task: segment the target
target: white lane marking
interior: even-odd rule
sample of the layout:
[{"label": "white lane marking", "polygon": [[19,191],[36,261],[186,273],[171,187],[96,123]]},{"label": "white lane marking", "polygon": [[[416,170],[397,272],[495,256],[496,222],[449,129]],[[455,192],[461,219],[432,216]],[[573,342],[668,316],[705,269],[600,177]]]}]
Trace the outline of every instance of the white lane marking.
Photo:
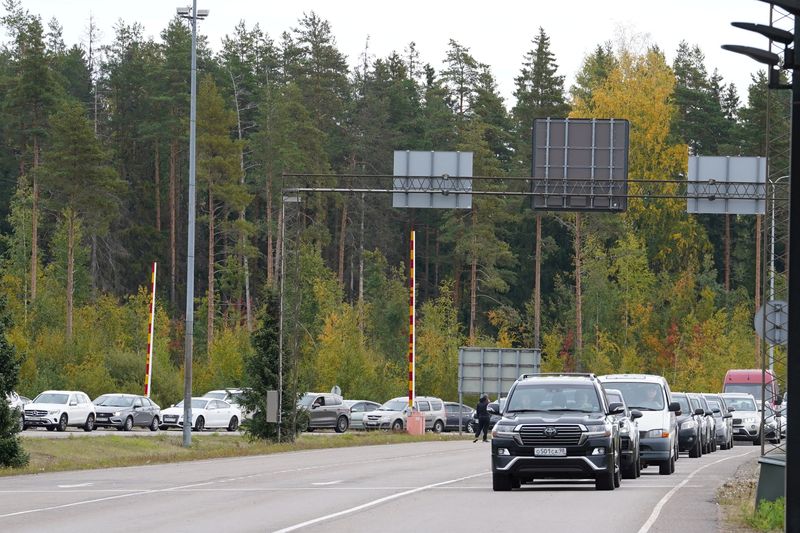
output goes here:
[{"label": "white lane marking", "polygon": [[130,493],[123,494],[90,500],[86,500],[65,504],[48,507],[32,509],[4,514],[0,515],[0,519],[23,515],[55,510],[79,506],[94,503],[148,494],[176,491],[185,488],[189,488],[214,483],[212,482],[206,482],[197,484],[173,487],[162,489],[156,489]]},{"label": "white lane marking", "polygon": [[743,457],[754,452],[752,450],[742,454],[726,457],[705,465],[697,469],[690,474],[680,483],[675,486],[658,502],[650,516],[643,526],[639,529],[638,533],[647,533],[657,520],[661,511],[675,493],[682,488],[699,472],[709,467],[728,460],[730,459]]},{"label": "white lane marking", "polygon": [[342,483],[342,480],[335,480],[337,481],[321,482],[316,482],[312,483],[312,485],[319,486],[327,486]]},{"label": "white lane marking", "polygon": [[323,516],[297,524],[276,531],[273,533],[287,533],[342,516],[356,512],[396,499],[416,493],[442,486],[486,475],[489,474],[486,472],[476,474],[432,484],[398,493],[371,501],[361,505]]},{"label": "white lane marking", "polygon": [[93,484],[91,483],[83,483],[79,484],[61,485],[58,485],[58,488],[76,488],[90,486]]}]

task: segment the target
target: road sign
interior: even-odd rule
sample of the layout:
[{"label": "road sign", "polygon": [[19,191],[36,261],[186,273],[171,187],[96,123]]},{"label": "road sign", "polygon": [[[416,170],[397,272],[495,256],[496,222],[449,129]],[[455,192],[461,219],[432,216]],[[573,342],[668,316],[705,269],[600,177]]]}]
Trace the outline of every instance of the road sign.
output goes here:
[{"label": "road sign", "polygon": [[540,373],[541,354],[539,349],[461,347],[459,351],[459,394],[465,393],[501,395],[507,394],[510,388],[520,375],[524,373]]},{"label": "road sign", "polygon": [[781,300],[773,300],[767,302],[759,308],[754,317],[754,327],[758,335],[771,344],[776,345],[785,345],[788,339],[788,303]]},{"label": "road sign", "polygon": [[453,208],[470,209],[472,205],[471,200],[473,161],[473,152],[399,151],[394,151],[393,207],[402,208],[439,208],[448,209]]},{"label": "road sign", "polygon": [[[763,157],[694,156],[689,157],[687,188],[687,213],[722,214],[739,214],[743,215],[764,214],[765,210],[767,159]],[[756,198],[743,200],[743,196]]]}]

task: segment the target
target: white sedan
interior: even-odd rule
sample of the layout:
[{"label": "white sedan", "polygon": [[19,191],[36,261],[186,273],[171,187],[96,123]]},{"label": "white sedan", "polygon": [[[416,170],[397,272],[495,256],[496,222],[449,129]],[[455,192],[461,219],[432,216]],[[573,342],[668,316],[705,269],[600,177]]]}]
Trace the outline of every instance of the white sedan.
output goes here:
[{"label": "white sedan", "polygon": [[[197,431],[201,431],[207,428],[224,428],[228,431],[236,431],[242,418],[241,411],[236,407],[225,401],[211,398],[192,398],[192,428]],[[182,401],[161,412],[162,417],[160,429],[165,430],[171,428],[182,428],[184,424],[183,418],[184,414],[184,403]]]}]

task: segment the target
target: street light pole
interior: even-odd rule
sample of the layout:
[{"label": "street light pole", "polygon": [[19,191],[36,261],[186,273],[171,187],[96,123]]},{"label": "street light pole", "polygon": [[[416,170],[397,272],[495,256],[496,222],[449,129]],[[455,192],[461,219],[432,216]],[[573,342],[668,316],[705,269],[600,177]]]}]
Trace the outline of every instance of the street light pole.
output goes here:
[{"label": "street light pole", "polygon": [[196,31],[198,18],[205,18],[208,14],[208,10],[197,11],[197,0],[193,0],[191,11],[187,8],[179,8],[178,13],[180,17],[190,19],[192,28],[191,55],[191,86],[190,109],[189,152],[188,228],[187,235],[186,307],[185,314],[184,390],[183,439],[183,447],[191,447],[191,431],[193,426],[191,401],[192,395],[192,380],[194,301],[195,226],[196,204],[196,69],[197,65],[196,56]]}]

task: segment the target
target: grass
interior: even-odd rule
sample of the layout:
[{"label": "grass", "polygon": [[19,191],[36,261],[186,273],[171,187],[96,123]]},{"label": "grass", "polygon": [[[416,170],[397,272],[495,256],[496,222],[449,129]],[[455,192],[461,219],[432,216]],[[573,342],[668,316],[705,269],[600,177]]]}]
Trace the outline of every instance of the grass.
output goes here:
[{"label": "grass", "polygon": [[414,436],[403,433],[373,432],[366,433],[352,432],[342,435],[302,435],[293,443],[273,443],[250,440],[246,437],[230,436],[215,434],[194,437],[190,448],[183,448],[181,433],[163,434],[152,437],[123,437],[119,436],[50,438],[22,438],[24,448],[30,455],[30,462],[25,468],[0,468],[0,476],[6,476],[50,472],[131,466],[231,457],[261,455],[293,451],[431,441],[451,440],[457,436],[430,434]]},{"label": "grass", "polygon": [[727,523],[734,530],[738,532],[771,532],[783,531],[785,502],[783,498],[775,502],[762,501],[757,511],[755,505],[757,486],[757,466],[750,465],[749,470],[722,485],[718,491],[717,500],[721,507]]},{"label": "grass", "polygon": [[766,501],[762,501],[758,507],[757,511],[748,517],[747,522],[749,526],[758,531],[783,531],[784,527],[785,505],[785,498],[780,498],[774,502]]}]

